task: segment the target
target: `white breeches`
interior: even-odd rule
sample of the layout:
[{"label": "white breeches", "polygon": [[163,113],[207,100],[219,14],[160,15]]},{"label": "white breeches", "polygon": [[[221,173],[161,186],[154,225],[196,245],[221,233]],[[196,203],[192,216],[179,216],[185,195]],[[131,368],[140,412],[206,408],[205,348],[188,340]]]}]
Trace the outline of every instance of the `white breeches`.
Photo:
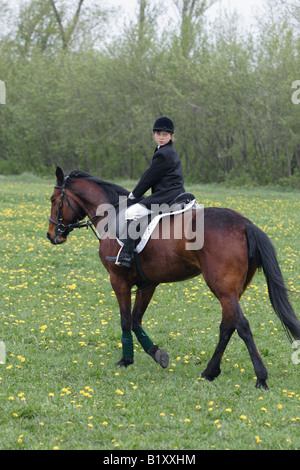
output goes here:
[{"label": "white breeches", "polygon": [[137,203],[126,209],[125,218],[127,220],[135,220],[145,216],[154,212],[149,209],[148,209],[144,206],[141,204]]}]

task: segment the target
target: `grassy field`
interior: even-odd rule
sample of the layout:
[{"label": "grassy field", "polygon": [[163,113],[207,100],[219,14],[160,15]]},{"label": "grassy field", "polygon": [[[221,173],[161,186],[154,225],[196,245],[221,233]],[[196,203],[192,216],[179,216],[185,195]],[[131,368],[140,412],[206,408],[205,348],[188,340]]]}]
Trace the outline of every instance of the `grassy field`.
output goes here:
[{"label": "grassy field", "polygon": [[[200,378],[215,348],[221,316],[220,305],[206,285],[201,276],[179,284],[159,285],[144,318],[144,326],[151,338],[167,351],[170,357],[169,367],[163,371],[136,343],[135,364],[126,369],[119,369],[114,365],[121,355],[119,315],[117,301],[110,285],[109,278],[98,258],[98,242],[89,230],[74,231],[66,244],[54,248],[46,238],[53,181],[43,181],[27,176],[16,178],[0,178],[0,282],[0,338],[6,345],[6,362],[0,366],[0,449],[9,449],[201,450],[224,449],[300,449],[300,365],[292,362],[293,349],[270,305],[263,273],[257,273],[241,302],[243,310],[249,320],[257,346],[269,371],[269,392],[255,389],[254,370],[244,344],[235,333],[222,360],[222,373],[212,384]],[[280,192],[274,189],[227,189],[220,186],[190,186],[201,204],[234,208],[247,216],[269,235],[275,246],[287,286],[292,290],[291,299],[296,312],[300,317],[300,283],[299,246],[300,206],[299,193]]]}]

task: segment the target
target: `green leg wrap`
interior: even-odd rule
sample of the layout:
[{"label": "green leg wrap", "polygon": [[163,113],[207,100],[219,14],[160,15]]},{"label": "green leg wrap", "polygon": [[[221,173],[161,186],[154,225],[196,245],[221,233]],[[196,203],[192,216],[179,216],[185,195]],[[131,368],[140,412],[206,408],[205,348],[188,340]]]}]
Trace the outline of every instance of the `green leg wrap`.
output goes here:
[{"label": "green leg wrap", "polygon": [[154,344],[152,341],[141,327],[139,327],[134,330],[133,330],[139,342],[145,351],[148,352],[148,351]]},{"label": "green leg wrap", "polygon": [[124,331],[123,329],[122,336],[122,346],[123,358],[132,359],[133,359],[134,355],[133,348],[133,342],[132,335],[131,331]]}]

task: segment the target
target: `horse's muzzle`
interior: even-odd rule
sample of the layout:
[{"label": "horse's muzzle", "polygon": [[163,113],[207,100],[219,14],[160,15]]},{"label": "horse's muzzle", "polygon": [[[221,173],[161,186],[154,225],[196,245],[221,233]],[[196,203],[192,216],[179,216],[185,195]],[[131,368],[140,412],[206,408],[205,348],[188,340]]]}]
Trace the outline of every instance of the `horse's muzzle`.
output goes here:
[{"label": "horse's muzzle", "polygon": [[59,235],[55,234],[53,238],[51,236],[49,232],[48,231],[47,236],[48,240],[54,245],[62,244],[63,243],[67,241],[67,238],[61,235]]}]

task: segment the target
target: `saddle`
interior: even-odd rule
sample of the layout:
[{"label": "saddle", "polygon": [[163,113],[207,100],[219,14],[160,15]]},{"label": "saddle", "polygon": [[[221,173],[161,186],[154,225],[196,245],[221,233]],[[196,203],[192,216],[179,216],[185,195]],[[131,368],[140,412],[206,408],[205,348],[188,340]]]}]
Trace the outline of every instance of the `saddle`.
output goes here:
[{"label": "saddle", "polygon": [[186,205],[192,201],[195,201],[195,195],[189,192],[184,192],[178,196],[171,202],[170,206],[172,206],[175,204],[181,204],[182,208],[186,207],[184,206]]}]

